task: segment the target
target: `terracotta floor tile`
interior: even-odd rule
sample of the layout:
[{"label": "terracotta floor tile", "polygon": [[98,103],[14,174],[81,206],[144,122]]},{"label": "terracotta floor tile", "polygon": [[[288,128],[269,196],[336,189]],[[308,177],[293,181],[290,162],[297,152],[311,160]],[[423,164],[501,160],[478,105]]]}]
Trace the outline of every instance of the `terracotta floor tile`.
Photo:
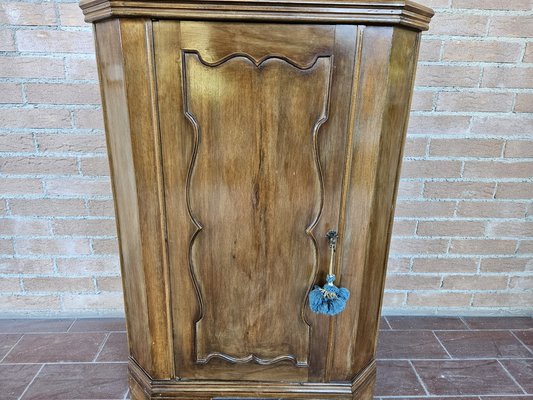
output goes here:
[{"label": "terracotta floor tile", "polygon": [[533,318],[529,317],[507,317],[503,318],[497,317],[464,317],[463,319],[471,329],[503,329],[508,330],[529,329],[533,329]]},{"label": "terracotta floor tile", "polygon": [[400,316],[393,316],[389,317],[386,317],[392,329],[405,330],[456,330],[467,329],[467,328],[460,318],[452,317],[422,317]]},{"label": "terracotta floor tile", "polygon": [[69,331],[70,332],[102,332],[119,331],[126,332],[125,318],[81,318],[76,320]]},{"label": "terracotta floor tile", "polygon": [[513,332],[524,345],[528,347],[531,352],[533,352],[533,330],[530,330],[526,331],[513,331]]},{"label": "terracotta floor tile", "polygon": [[533,358],[528,360],[501,360],[501,362],[509,372],[528,394],[533,394]]},{"label": "terracotta floor tile", "polygon": [[453,358],[520,358],[530,357],[531,355],[527,348],[523,345],[508,331],[441,331],[435,333],[441,342]]},{"label": "terracotta floor tile", "polygon": [[481,396],[480,399],[483,400],[532,400],[533,396],[523,395],[525,396]]},{"label": "terracotta floor tile", "polygon": [[415,373],[408,361],[377,361],[377,379],[375,389],[375,396],[381,396],[424,395],[425,393],[417,378]]},{"label": "terracotta floor tile", "polygon": [[126,333],[118,332],[112,332],[109,336],[105,344],[96,361],[121,361],[126,362],[128,359],[128,347]]},{"label": "terracotta floor tile", "polygon": [[431,331],[381,331],[379,335],[377,357],[379,359],[418,359],[422,358],[427,359],[442,359],[449,358],[447,354],[434,335]]},{"label": "terracotta floor tile", "polygon": [[0,319],[0,333],[29,333],[62,332],[66,332],[75,320],[73,319]]},{"label": "terracotta floor tile", "polygon": [[390,327],[385,317],[381,317],[380,319],[379,328],[381,330],[389,330],[390,328]]},{"label": "terracotta floor tile", "polygon": [[496,360],[437,360],[433,361],[413,361],[414,366],[429,392],[433,395],[446,395],[450,396],[457,395],[482,395],[521,394],[523,393]]},{"label": "terracotta floor tile", "polygon": [[100,364],[96,363],[94,364],[68,364],[46,365],[28,389],[22,399],[25,400],[65,400],[88,399],[94,400],[101,399],[111,400],[123,398],[127,390],[127,364],[123,363]]},{"label": "terracotta floor tile", "polygon": [[22,336],[21,334],[0,334],[0,359],[1,361],[4,357],[6,355]]},{"label": "terracotta floor tile", "polygon": [[16,365],[10,364],[12,365],[0,365],[0,398],[3,400],[17,400],[42,366],[37,364],[25,365],[20,364]]},{"label": "terracotta floor tile", "polygon": [[93,361],[106,335],[105,333],[70,333],[48,334],[32,334],[24,335],[18,343],[5,358],[4,362],[15,363],[40,363],[63,362],[88,362]]}]

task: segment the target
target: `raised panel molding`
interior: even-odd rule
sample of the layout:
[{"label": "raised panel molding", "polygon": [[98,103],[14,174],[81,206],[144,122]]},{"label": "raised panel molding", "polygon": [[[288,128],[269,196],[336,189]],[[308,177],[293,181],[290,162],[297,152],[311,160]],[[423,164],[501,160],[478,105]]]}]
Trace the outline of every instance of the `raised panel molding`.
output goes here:
[{"label": "raised panel molding", "polygon": [[[187,206],[190,218],[196,229],[190,240],[189,250],[190,272],[196,291],[200,312],[195,324],[197,364],[205,364],[215,357],[233,363],[254,363],[267,365],[287,360],[300,367],[308,366],[310,327],[304,316],[307,296],[318,271],[318,246],[313,231],[320,218],[324,202],[324,187],[317,139],[321,125],[327,120],[331,87],[332,57],[317,55],[310,64],[302,65],[284,56],[268,55],[259,59],[243,53],[232,53],[212,62],[205,62],[197,51],[182,51],[182,74],[185,113],[194,130],[194,144],[187,182]],[[300,148],[300,155],[284,153],[283,148]],[[278,278],[279,284],[274,288],[263,285]],[[249,336],[243,339],[231,332],[241,332]],[[279,243],[287,242],[291,245],[281,249]],[[283,321],[289,326],[280,326],[275,321]],[[295,211],[289,204],[301,204]],[[227,312],[230,308],[239,309],[238,313]]]}]

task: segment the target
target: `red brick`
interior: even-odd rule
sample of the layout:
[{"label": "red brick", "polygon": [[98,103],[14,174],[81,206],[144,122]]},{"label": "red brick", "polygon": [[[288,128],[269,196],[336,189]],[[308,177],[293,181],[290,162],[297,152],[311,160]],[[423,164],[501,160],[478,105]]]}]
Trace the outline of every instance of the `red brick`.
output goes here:
[{"label": "red brick", "polygon": [[61,26],[89,26],[89,24],[85,23],[82,11],[77,3],[58,3],[58,5],[60,16]]},{"label": "red brick", "polygon": [[436,289],[440,288],[441,278],[438,276],[418,275],[396,274],[388,274],[386,280],[386,288],[390,290],[419,290]]},{"label": "red brick", "polygon": [[384,293],[383,302],[383,307],[397,307],[401,306],[405,304],[406,294],[407,293],[402,292],[400,293],[396,292],[390,293],[392,292],[386,292]]},{"label": "red brick", "polygon": [[404,157],[420,157],[425,156],[428,142],[428,139],[424,138],[416,138],[408,137],[406,140],[404,150]]},{"label": "red brick", "polygon": [[467,178],[529,178],[533,176],[533,162],[510,162],[488,161],[465,161],[463,176]]},{"label": "red brick", "polygon": [[433,108],[433,104],[436,92],[430,91],[421,91],[419,90],[414,92],[411,106],[411,110],[416,111],[431,111]]},{"label": "red brick", "polygon": [[429,152],[431,156],[471,157],[483,157],[496,158],[501,156],[504,140],[480,139],[432,139]]},{"label": "red brick", "polygon": [[9,2],[5,2],[0,7],[0,24],[11,25],[56,25],[57,21],[53,2],[37,3]]},{"label": "red brick", "polygon": [[508,140],[506,144],[505,151],[505,157],[510,158],[533,158],[533,141],[529,140]]},{"label": "red brick", "polygon": [[83,200],[75,199],[12,199],[10,202],[10,207],[13,215],[30,216],[49,216],[53,217],[68,216],[84,216],[88,214]]},{"label": "red brick", "polygon": [[411,181],[401,180],[398,191],[398,199],[411,199],[420,197],[422,192],[423,186],[423,182],[417,181]]},{"label": "red brick", "polygon": [[90,54],[94,53],[93,37],[91,31],[74,31],[52,30],[21,30],[16,32],[18,46],[18,50],[24,52],[41,52],[48,53],[52,52],[63,53],[86,53]]},{"label": "red brick", "polygon": [[0,254],[10,255],[13,254],[14,249],[13,247],[13,243],[11,239],[0,239]]},{"label": "red brick", "polygon": [[0,186],[2,195],[20,195],[39,194],[43,193],[41,181],[39,179],[23,178],[17,179],[19,178],[10,177],[8,178],[0,178]]},{"label": "red brick", "polygon": [[531,10],[531,0],[511,0],[513,1],[505,0],[453,0],[452,4],[454,8],[474,9],[485,10]]},{"label": "red brick", "polygon": [[448,8],[449,6],[450,0],[426,0],[422,2],[425,6],[432,8]]},{"label": "red brick", "polygon": [[481,76],[481,68],[476,66],[464,66],[442,65],[422,65],[418,67],[415,85],[418,86],[426,86],[445,87],[449,86],[458,87],[477,87]]},{"label": "red brick", "polygon": [[88,310],[94,311],[105,310],[106,312],[113,311],[118,311],[123,312],[123,296],[121,293],[117,293],[107,292],[109,293],[94,295],[73,295],[69,294],[63,296],[63,306],[66,311],[76,311],[85,312]]},{"label": "red brick", "polygon": [[106,154],[106,144],[104,134],[39,134],[35,136],[40,152],[58,152],[81,153],[99,153]]},{"label": "red brick", "polygon": [[0,118],[3,128],[36,128],[40,129],[47,128],[71,128],[70,112],[68,110],[60,109],[34,108],[30,109],[22,108],[7,108],[5,109],[0,109]]},{"label": "red brick", "polygon": [[395,215],[397,217],[430,217],[434,218],[439,217],[452,217],[455,209],[455,202],[445,202],[441,201],[437,202],[421,201],[404,201],[402,200],[397,203]]},{"label": "red brick", "polygon": [[401,178],[453,178],[460,177],[461,173],[461,167],[462,163],[460,161],[422,160],[407,160],[403,162],[401,173]]},{"label": "red brick", "polygon": [[533,62],[533,42],[528,42],[526,45],[526,47],[524,55],[523,62],[529,63]]},{"label": "red brick", "polygon": [[16,49],[12,31],[7,29],[0,29],[0,51],[13,51]]},{"label": "red brick", "polygon": [[24,287],[27,292],[37,292],[44,293],[49,292],[54,293],[68,293],[73,292],[77,293],[90,292],[95,292],[95,287],[92,278],[88,277],[80,278],[78,277],[74,278],[53,276],[55,277],[45,277],[31,278],[25,277],[23,280]]},{"label": "red brick", "polygon": [[474,92],[441,92],[438,97],[437,107],[437,111],[451,111],[466,112],[470,111],[477,112],[509,112],[513,109],[514,95],[513,93],[496,93]]},{"label": "red brick", "polygon": [[417,235],[422,236],[445,236],[470,237],[483,236],[485,231],[485,223],[478,221],[463,221],[452,220],[448,221],[418,221]]},{"label": "red brick", "polygon": [[415,258],[413,260],[413,264],[412,268],[413,272],[423,273],[427,272],[440,273],[445,273],[476,272],[477,266],[477,258]]},{"label": "red brick", "polygon": [[0,281],[0,292],[4,294],[5,293],[21,293],[22,289],[20,285],[20,278],[9,278],[3,277]]},{"label": "red brick", "polygon": [[49,235],[48,221],[40,219],[32,219],[10,218],[0,218],[0,236],[45,236]]},{"label": "red brick", "polygon": [[505,276],[493,276],[471,275],[453,275],[449,276],[444,276],[442,288],[449,290],[492,290],[505,289],[507,288],[508,278]]},{"label": "red brick", "polygon": [[0,83],[0,103],[21,103],[23,102],[21,86],[19,84],[9,83]]},{"label": "red brick", "polygon": [[390,252],[391,255],[406,255],[411,254],[415,255],[424,254],[438,254],[446,252],[448,245],[448,239],[411,239],[397,238],[393,237],[391,241]]},{"label": "red brick", "polygon": [[496,184],[489,182],[466,182],[461,181],[457,182],[426,182],[425,184],[424,197],[428,198],[447,199],[492,199]]},{"label": "red brick", "polygon": [[394,221],[393,228],[393,235],[396,236],[413,236],[415,233],[416,225],[416,221],[414,220],[401,220],[397,219]]},{"label": "red brick", "polygon": [[101,157],[83,157],[81,160],[81,171],[83,175],[88,176],[110,176],[109,162],[106,156]]},{"label": "red brick", "polygon": [[528,38],[533,37],[533,16],[507,16],[509,15],[502,16],[495,15],[491,17],[489,24],[489,35],[499,37],[501,36],[506,37],[521,37]]},{"label": "red brick", "polygon": [[533,88],[533,68],[512,66],[513,67],[502,66],[498,67],[484,67],[483,76],[481,83],[481,87],[502,88]]},{"label": "red brick", "polygon": [[0,173],[7,174],[36,174],[40,175],[57,174],[77,174],[78,170],[77,166],[77,162],[75,158],[60,157],[44,157],[28,156],[26,157],[8,157],[0,158]]},{"label": "red brick", "polygon": [[116,225],[114,220],[104,219],[85,219],[81,220],[77,219],[61,219],[53,222],[52,225],[53,231],[55,235],[92,236],[116,236]]},{"label": "red brick", "polygon": [[0,258],[0,274],[49,274],[53,272],[54,264],[52,259],[31,259],[19,258]]},{"label": "red brick", "polygon": [[82,275],[105,274],[116,274],[120,272],[119,261],[118,256],[100,257],[87,257],[57,259],[57,266],[59,274],[72,275]]},{"label": "red brick", "polygon": [[522,51],[521,44],[512,42],[484,41],[451,41],[444,44],[443,60],[448,61],[462,61],[485,62],[518,62]]},{"label": "red brick", "polygon": [[387,268],[387,273],[406,273],[410,271],[410,259],[408,258],[390,258],[388,259]]},{"label": "red brick", "polygon": [[108,292],[122,292],[122,280],[120,276],[107,276],[105,277],[101,277],[97,279],[97,286],[99,291]]},{"label": "red brick", "polygon": [[439,40],[428,40],[428,36],[424,36],[420,46],[419,57],[420,61],[440,61],[440,54],[443,41]]},{"label": "red brick", "polygon": [[515,237],[519,238],[528,237],[533,237],[533,221],[491,221],[488,226],[487,231],[487,236],[492,237]]},{"label": "red brick", "polygon": [[480,265],[480,271],[483,272],[497,273],[500,272],[521,272],[529,270],[533,265],[533,258],[517,258],[514,254],[510,257],[500,258],[482,258]]},{"label": "red brick", "polygon": [[409,134],[463,134],[468,132],[470,124],[471,117],[467,116],[441,115],[411,115],[409,122]]},{"label": "red brick", "polygon": [[45,295],[41,296],[25,295],[11,295],[9,296],[0,296],[0,310],[7,312],[13,312],[13,310],[17,310],[17,312],[26,311],[40,311],[45,310],[50,311],[59,310],[61,307],[59,296],[55,295]]},{"label": "red brick", "polygon": [[533,252],[533,240],[520,240],[519,245],[517,252],[517,254],[524,254],[530,256]]},{"label": "red brick", "polygon": [[98,254],[113,255],[118,254],[118,243],[117,239],[92,239],[92,245],[94,254]]},{"label": "red brick", "polygon": [[0,134],[0,152],[35,152],[35,146],[33,141],[33,137],[31,133],[16,134],[14,133],[10,133],[6,134]]},{"label": "red brick", "polygon": [[524,218],[526,210],[526,204],[513,202],[487,201],[477,202],[462,201],[464,202],[459,202],[458,206],[457,215],[461,217],[480,218]]},{"label": "red brick", "polygon": [[469,307],[472,295],[465,293],[449,293],[436,291],[424,292],[416,292],[408,293],[407,304],[412,306],[445,308],[450,307]]},{"label": "red brick", "polygon": [[113,200],[88,200],[89,215],[92,216],[115,217],[115,213]]},{"label": "red brick", "polygon": [[531,199],[533,191],[533,182],[499,182],[497,187],[496,194],[495,198],[500,199]]},{"label": "red brick", "polygon": [[436,13],[431,22],[428,34],[437,35],[469,36],[484,36],[487,30],[488,20],[487,16],[469,14],[459,13]]},{"label": "red brick", "polygon": [[111,188],[109,179],[101,178],[64,178],[66,179],[60,178],[56,179],[47,179],[45,183],[48,195],[59,195],[66,196],[70,195],[75,196],[111,196]]},{"label": "red brick", "polygon": [[512,307],[515,309],[522,307],[530,310],[531,306],[533,303],[533,292],[529,292],[521,293],[514,292],[510,293],[475,293],[472,305],[475,307],[495,307],[500,309],[502,307]]},{"label": "red brick", "polygon": [[502,135],[529,135],[533,134],[533,118],[525,118],[521,115],[515,115],[517,116],[501,117],[475,117],[473,121],[472,130],[473,133]]},{"label": "red brick", "polygon": [[0,76],[10,78],[64,78],[64,63],[61,58],[43,57],[4,56],[0,56]]},{"label": "red brick", "polygon": [[66,104],[100,104],[100,93],[97,85],[95,84],[39,84],[26,84],[26,94],[29,103]]},{"label": "red brick", "polygon": [[477,254],[481,255],[486,254],[514,254],[517,247],[517,243],[516,240],[503,240],[481,239],[453,239],[450,248],[450,253],[454,254]]},{"label": "red brick", "polygon": [[[67,76],[69,79],[88,80],[93,80],[97,81],[98,77],[95,59],[93,57],[89,58],[69,57],[66,60],[66,66]],[[76,4],[73,4],[78,8],[80,7]]]},{"label": "red brick", "polygon": [[533,93],[517,93],[515,103],[514,111],[517,112],[529,113],[533,113]]},{"label": "red brick", "polygon": [[509,287],[510,289],[519,290],[526,290],[530,291],[533,287],[533,276],[513,276],[512,278],[511,276],[509,283]]},{"label": "red brick", "polygon": [[80,110],[77,110],[75,114],[76,127],[84,129],[104,129],[103,118],[101,109],[84,109]]},{"label": "red brick", "polygon": [[65,238],[63,239],[20,239],[16,241],[15,248],[16,253],[24,255],[29,254],[70,255],[90,254],[90,248],[88,239],[75,238]]}]

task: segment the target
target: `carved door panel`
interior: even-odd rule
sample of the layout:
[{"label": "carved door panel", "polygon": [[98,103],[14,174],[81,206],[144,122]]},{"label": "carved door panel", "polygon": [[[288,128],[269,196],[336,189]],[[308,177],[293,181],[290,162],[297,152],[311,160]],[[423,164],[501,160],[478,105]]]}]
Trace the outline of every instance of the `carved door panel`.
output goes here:
[{"label": "carved door panel", "polygon": [[345,101],[352,93],[357,27],[347,26],[154,21],[154,47],[165,194],[176,377],[184,379],[262,379],[321,380],[327,369],[328,318],[309,313],[306,296],[314,283],[324,278],[328,265],[326,231],[342,229],[343,186],[350,117],[349,101]]}]

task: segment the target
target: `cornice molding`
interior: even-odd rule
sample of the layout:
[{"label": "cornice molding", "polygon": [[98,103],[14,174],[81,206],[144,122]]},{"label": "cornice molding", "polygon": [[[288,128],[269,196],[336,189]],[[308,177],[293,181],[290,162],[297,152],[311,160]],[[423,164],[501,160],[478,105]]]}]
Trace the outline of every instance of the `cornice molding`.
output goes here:
[{"label": "cornice molding", "polygon": [[408,0],[379,0],[371,1],[349,0],[306,0],[300,1],[288,0],[182,0],[81,0],[80,5],[84,13],[86,22],[95,22],[114,17],[138,17],[168,19],[199,20],[225,20],[262,22],[333,23],[373,25],[400,25],[419,30],[427,30],[430,20],[434,13],[431,9]]}]

